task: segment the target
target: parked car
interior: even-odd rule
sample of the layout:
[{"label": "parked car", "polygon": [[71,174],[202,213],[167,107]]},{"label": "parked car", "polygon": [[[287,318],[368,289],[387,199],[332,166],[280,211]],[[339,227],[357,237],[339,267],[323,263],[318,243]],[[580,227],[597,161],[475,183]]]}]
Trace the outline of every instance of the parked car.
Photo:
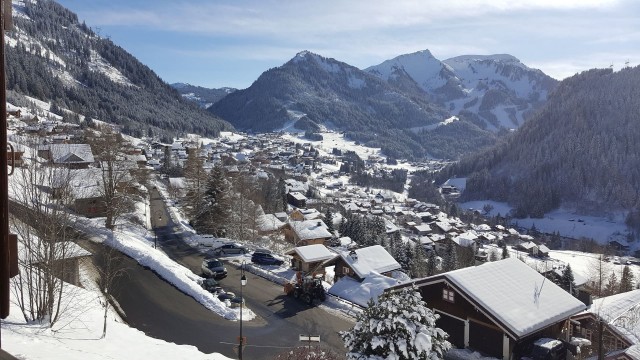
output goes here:
[{"label": "parked car", "polygon": [[248,253],[247,249],[242,246],[238,244],[232,243],[227,243],[219,247],[214,250],[214,253],[219,256],[221,255],[238,254],[244,254]]},{"label": "parked car", "polygon": [[227,270],[221,260],[215,259],[205,259],[202,263],[201,268],[203,277],[207,278],[211,277],[217,280],[225,278],[227,275]]},{"label": "parked car", "polygon": [[567,357],[567,352],[568,350],[567,343],[560,340],[548,338],[540,338],[534,342],[530,353],[521,359],[534,360],[565,360]]},{"label": "parked car", "polygon": [[214,294],[217,294],[222,292],[223,291],[219,284],[215,279],[211,278],[207,279],[205,279],[201,284],[202,288]]},{"label": "parked car", "polygon": [[277,258],[270,254],[261,252],[254,252],[252,255],[251,261],[254,263],[258,264],[271,265],[281,265],[285,262],[282,260]]}]

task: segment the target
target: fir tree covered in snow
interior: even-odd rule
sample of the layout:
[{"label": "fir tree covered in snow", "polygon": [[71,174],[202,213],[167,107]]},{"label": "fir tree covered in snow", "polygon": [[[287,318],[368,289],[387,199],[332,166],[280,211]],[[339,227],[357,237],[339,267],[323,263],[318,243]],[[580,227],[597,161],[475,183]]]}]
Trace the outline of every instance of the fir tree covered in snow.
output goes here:
[{"label": "fir tree covered in snow", "polygon": [[453,243],[453,241],[449,240],[446,246],[445,251],[442,257],[442,268],[443,272],[446,272],[454,270],[458,268],[457,253]]},{"label": "fir tree covered in snow", "polygon": [[634,277],[633,273],[628,265],[625,265],[622,272],[620,283],[620,293],[626,292],[630,291],[634,289]]},{"label": "fir tree covered in snow", "polygon": [[207,181],[205,192],[203,196],[204,204],[202,211],[193,219],[194,227],[199,231],[221,237],[225,236],[228,228],[228,224],[231,214],[231,198],[232,200],[231,186],[225,176],[224,171],[220,166],[215,166],[212,170]]},{"label": "fir tree covered in snow", "polygon": [[436,327],[435,323],[439,316],[426,307],[415,287],[404,289],[398,292],[385,292],[378,298],[378,302],[370,301],[367,308],[359,316],[352,330],[341,332],[341,336],[348,350],[347,358],[351,360],[360,359],[380,360],[385,359],[403,360],[414,359],[427,359],[431,360],[442,359],[445,352],[449,350],[452,345],[445,339],[449,336],[442,330]]},{"label": "fir tree covered in snow", "polygon": [[427,254],[427,265],[426,269],[427,273],[426,276],[430,276],[435,275],[438,269],[437,266],[437,259],[436,254],[434,250],[430,250]]}]

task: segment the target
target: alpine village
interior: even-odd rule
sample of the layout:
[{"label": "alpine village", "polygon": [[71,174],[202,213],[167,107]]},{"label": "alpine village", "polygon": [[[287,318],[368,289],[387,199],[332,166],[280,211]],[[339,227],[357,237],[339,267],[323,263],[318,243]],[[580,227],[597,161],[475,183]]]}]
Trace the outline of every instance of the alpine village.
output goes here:
[{"label": "alpine village", "polygon": [[559,81],[509,55],[461,55],[440,61],[428,50],[404,54],[364,69],[303,49],[281,65],[264,71],[249,87],[212,89],[183,83],[170,84],[105,35],[54,0],[3,0],[2,4],[3,54],[2,127],[2,203],[0,359],[427,359],[640,360],[640,67],[591,69]]}]

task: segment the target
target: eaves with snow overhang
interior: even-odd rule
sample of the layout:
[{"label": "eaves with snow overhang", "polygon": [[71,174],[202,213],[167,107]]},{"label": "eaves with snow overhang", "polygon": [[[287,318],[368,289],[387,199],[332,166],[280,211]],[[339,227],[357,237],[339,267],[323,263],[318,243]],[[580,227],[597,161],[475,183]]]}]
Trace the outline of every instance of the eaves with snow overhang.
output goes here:
[{"label": "eaves with snow overhang", "polygon": [[479,311],[512,338],[518,340],[523,338],[549,326],[559,323],[580,312],[587,308],[584,304],[564,290],[545,278],[520,260],[513,258],[509,258],[499,261],[487,263],[479,266],[461,269],[426,278],[404,283],[388,290],[393,291],[414,285],[418,288],[439,283],[443,283],[452,288]]}]

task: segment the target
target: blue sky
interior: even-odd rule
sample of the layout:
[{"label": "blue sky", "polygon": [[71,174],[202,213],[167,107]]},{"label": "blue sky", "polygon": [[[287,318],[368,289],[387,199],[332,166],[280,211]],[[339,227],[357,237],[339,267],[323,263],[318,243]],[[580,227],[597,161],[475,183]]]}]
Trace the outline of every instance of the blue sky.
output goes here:
[{"label": "blue sky", "polygon": [[614,66],[618,70],[628,60],[631,66],[640,65],[640,0],[342,0],[220,0],[56,0],[75,13],[102,36],[110,38],[152,69],[167,82],[184,82],[202,86],[247,88],[264,70],[282,65],[300,51],[307,50],[362,68],[378,64],[399,55],[427,49],[440,61],[457,55],[506,53],[515,56],[528,66],[540,69],[558,80],[590,68]]}]

